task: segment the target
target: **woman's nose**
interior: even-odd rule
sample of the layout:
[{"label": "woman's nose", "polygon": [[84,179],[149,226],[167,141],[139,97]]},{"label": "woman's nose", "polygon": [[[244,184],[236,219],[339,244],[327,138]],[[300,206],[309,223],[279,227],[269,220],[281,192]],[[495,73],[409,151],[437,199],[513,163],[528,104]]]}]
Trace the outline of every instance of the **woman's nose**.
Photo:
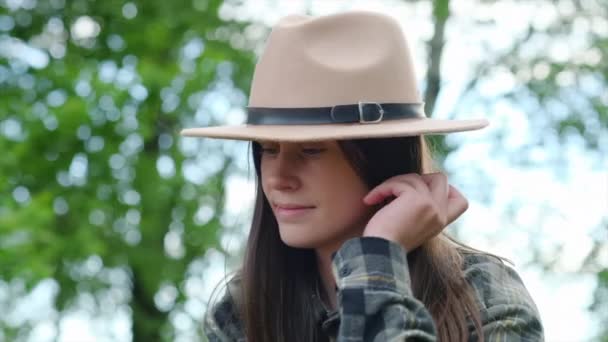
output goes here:
[{"label": "woman's nose", "polygon": [[270,161],[269,169],[266,170],[269,174],[268,183],[270,187],[276,190],[293,190],[298,189],[301,183],[297,173],[297,162],[292,155],[291,157],[289,154],[280,152],[273,161]]}]

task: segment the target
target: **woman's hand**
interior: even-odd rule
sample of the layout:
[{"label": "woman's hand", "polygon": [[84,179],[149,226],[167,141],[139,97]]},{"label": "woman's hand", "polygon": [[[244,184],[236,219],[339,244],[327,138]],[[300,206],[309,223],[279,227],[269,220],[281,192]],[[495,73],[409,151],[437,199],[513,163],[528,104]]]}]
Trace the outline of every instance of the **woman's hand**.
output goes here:
[{"label": "woman's hand", "polygon": [[373,189],[363,198],[365,204],[374,205],[393,199],[389,203],[378,210],[368,223],[362,236],[372,236],[384,238],[401,244],[407,252],[412,251],[429,239],[437,235],[447,226],[467,210],[468,202],[457,189],[448,184],[446,176],[442,173],[435,173],[422,175],[411,173],[390,178]]}]

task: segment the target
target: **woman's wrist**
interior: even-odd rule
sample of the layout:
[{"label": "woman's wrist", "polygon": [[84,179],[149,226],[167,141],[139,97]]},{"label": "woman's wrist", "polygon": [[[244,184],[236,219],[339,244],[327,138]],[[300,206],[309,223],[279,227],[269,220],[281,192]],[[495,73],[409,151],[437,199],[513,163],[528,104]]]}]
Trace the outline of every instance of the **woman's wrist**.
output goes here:
[{"label": "woman's wrist", "polygon": [[375,230],[367,228],[363,231],[362,237],[369,238],[378,238],[390,241],[391,242],[398,244],[407,251],[408,250],[409,250],[402,241],[400,241],[399,237],[394,235],[389,232],[381,230]]}]

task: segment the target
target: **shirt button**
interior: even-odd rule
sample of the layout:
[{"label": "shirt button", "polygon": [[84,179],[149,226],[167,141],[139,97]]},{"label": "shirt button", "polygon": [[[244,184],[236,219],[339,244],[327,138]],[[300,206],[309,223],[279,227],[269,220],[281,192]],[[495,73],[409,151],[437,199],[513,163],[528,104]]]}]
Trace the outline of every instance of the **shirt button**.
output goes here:
[{"label": "shirt button", "polygon": [[349,267],[345,266],[341,268],[339,274],[341,277],[345,277],[351,274],[351,269]]}]

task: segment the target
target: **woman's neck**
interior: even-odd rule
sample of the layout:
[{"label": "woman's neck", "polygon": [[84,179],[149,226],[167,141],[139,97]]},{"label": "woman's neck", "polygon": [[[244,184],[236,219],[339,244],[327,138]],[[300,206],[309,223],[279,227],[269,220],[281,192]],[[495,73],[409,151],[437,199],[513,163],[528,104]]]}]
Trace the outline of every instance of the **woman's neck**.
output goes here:
[{"label": "woman's neck", "polygon": [[329,310],[335,310],[337,307],[337,303],[336,282],[332,272],[332,262],[331,255],[335,250],[326,248],[316,249],[317,263],[318,269],[321,279],[322,287],[321,299],[325,304]]}]

